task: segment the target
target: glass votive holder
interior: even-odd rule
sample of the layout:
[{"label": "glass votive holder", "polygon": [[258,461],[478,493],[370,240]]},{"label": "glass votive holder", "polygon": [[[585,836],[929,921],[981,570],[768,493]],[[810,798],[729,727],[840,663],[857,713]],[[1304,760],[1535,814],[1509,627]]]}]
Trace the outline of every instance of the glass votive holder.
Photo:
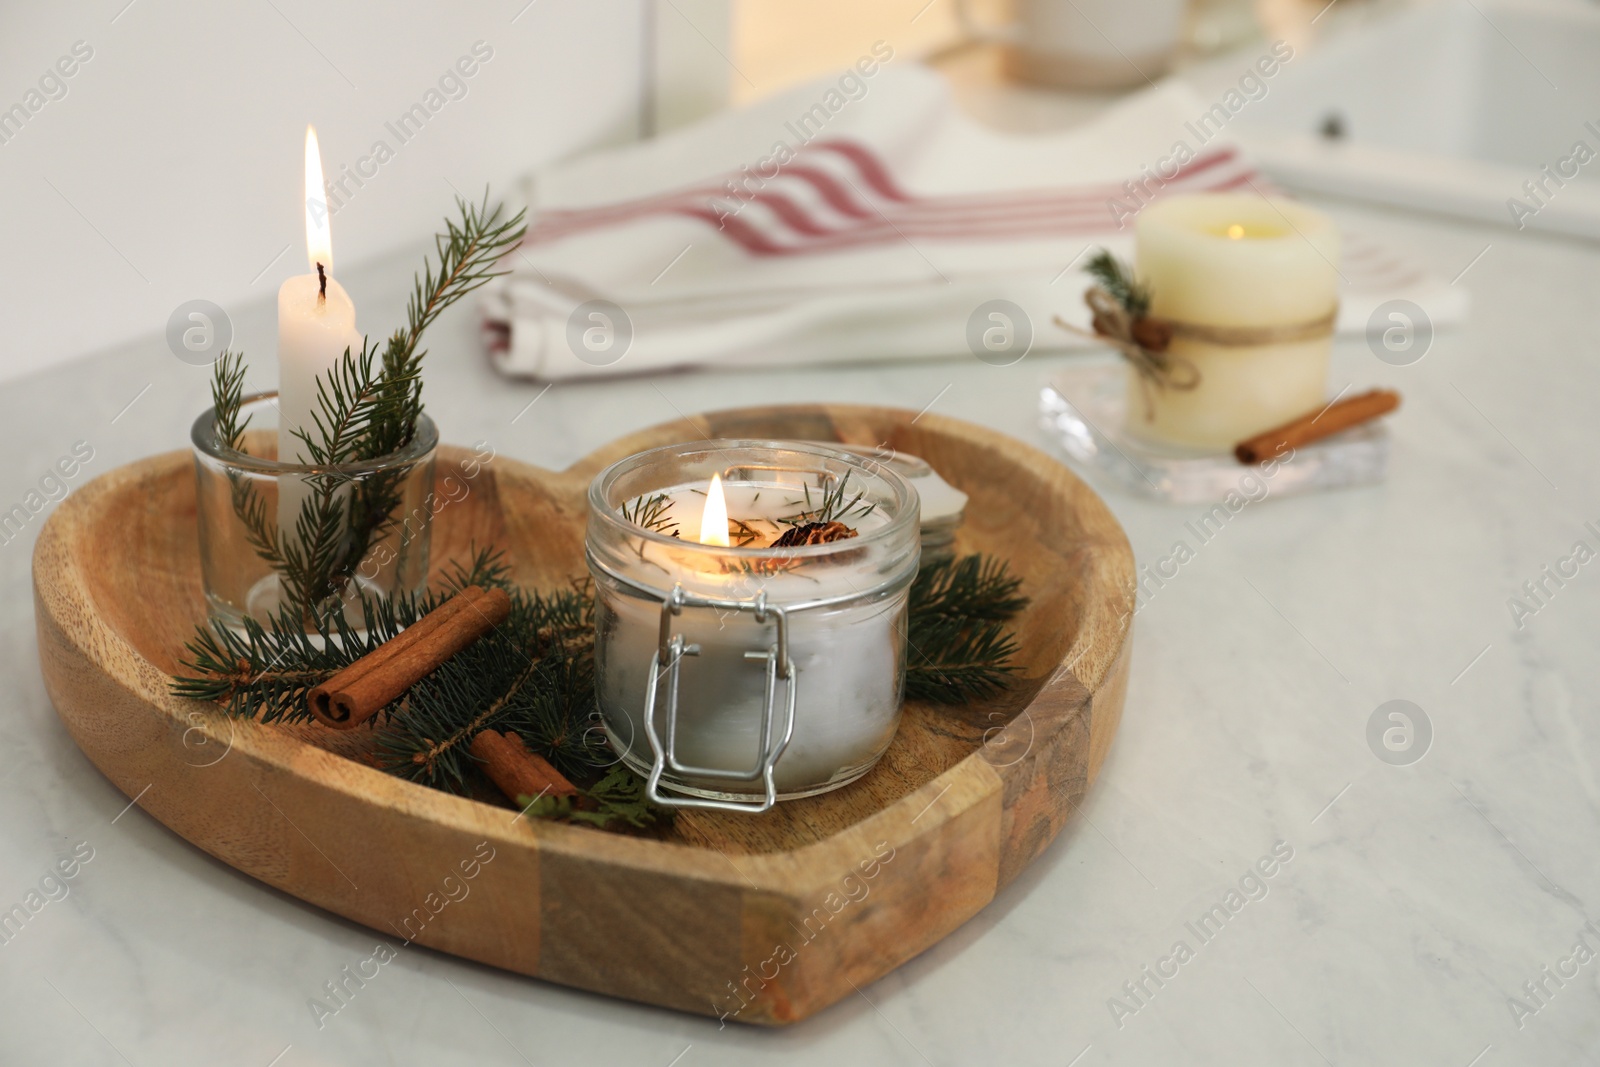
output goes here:
[{"label": "glass votive holder", "polygon": [[[600,473],[589,486],[586,550],[596,594],[596,681],[599,709],[609,742],[624,763],[647,779],[651,800],[668,805],[760,812],[783,800],[834,790],[864,775],[886,751],[899,724],[904,690],[907,598],[919,564],[919,502],[915,491],[895,470],[836,448],[797,442],[713,441],[656,448],[621,460]],[[782,548],[774,540],[806,540],[831,521],[855,532],[841,539]]]},{"label": "glass votive holder", "polygon": [[[241,451],[220,438],[212,408],[194,422],[191,433],[196,473],[196,504],[203,589],[211,617],[238,629],[247,618],[268,626],[286,606],[295,605],[309,632],[341,612],[350,628],[362,629],[361,593],[384,598],[420,593],[426,581],[434,503],[434,461],[438,438],[434,422],[421,414],[412,441],[403,448],[376,460],[325,466],[278,462],[277,392],[262,392],[243,398]],[[319,532],[306,537],[305,518],[324,520]],[[285,567],[285,558],[295,559],[297,566]]]}]

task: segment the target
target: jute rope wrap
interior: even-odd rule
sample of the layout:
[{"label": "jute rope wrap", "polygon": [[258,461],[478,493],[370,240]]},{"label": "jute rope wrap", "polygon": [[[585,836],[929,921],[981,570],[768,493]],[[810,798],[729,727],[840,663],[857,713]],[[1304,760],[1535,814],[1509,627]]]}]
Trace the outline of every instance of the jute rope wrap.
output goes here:
[{"label": "jute rope wrap", "polygon": [[1277,326],[1249,327],[1226,327],[1166,320],[1174,337],[1225,347],[1246,347],[1316,340],[1330,336],[1334,333],[1338,310],[1337,305],[1318,319]]},{"label": "jute rope wrap", "polygon": [[1093,332],[1084,330],[1057,316],[1054,323],[1068,331],[1112,346],[1124,357],[1138,374],[1148,417],[1153,416],[1153,390],[1173,389],[1183,391],[1194,389],[1201,381],[1201,373],[1191,360],[1171,354],[1167,349],[1171,339],[1179,338],[1222,347],[1249,347],[1314,340],[1333,335],[1337,316],[1337,306],[1315,320],[1276,326],[1250,327],[1225,327],[1132,315],[1107,289],[1096,285],[1085,291],[1085,302],[1092,312]]}]

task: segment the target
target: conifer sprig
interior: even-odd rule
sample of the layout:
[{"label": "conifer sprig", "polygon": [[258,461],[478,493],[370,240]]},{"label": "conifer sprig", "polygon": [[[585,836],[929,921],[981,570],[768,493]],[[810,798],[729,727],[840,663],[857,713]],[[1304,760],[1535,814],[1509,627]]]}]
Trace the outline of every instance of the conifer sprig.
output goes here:
[{"label": "conifer sprig", "polygon": [[1017,651],[1016,640],[1005,624],[1026,606],[1027,598],[1020,595],[1021,579],[1011,575],[1005,562],[975,554],[956,560],[943,561],[921,569],[911,588],[908,610],[908,656],[906,680],[906,696],[949,705],[992,696],[1004,689],[1016,668],[1009,663]]},{"label": "conifer sprig", "polygon": [[1107,250],[1102,248],[1086,263],[1086,272],[1120,304],[1136,320],[1148,316],[1153,296],[1148,286],[1138,281],[1132,269],[1117,259]]},{"label": "conifer sprig", "polygon": [[224,351],[214,367],[212,393],[217,437],[225,447],[238,451],[244,451],[243,437],[249,422],[248,416],[240,421],[242,407],[243,387],[246,369],[242,352]]},{"label": "conifer sprig", "polygon": [[399,776],[450,792],[463,792],[473,763],[470,742],[482,729],[514,730],[529,747],[565,773],[583,775],[604,758],[601,736],[594,726],[594,695],[591,600],[586,590],[564,590],[548,596],[511,589],[512,608],[507,620],[413,687],[378,732],[376,747],[382,767]]}]

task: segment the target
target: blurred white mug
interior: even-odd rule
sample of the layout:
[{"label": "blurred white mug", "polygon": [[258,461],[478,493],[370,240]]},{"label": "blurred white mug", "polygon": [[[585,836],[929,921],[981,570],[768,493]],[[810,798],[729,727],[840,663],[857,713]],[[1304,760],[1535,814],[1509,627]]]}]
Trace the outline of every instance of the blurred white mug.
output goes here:
[{"label": "blurred white mug", "polygon": [[1058,87],[1108,89],[1142,84],[1167,71],[1184,36],[1189,0],[1013,0],[1016,20],[1005,26],[983,26],[973,14],[970,0],[956,0],[957,13],[965,30],[977,39],[1007,45],[1007,71],[1019,80]]}]

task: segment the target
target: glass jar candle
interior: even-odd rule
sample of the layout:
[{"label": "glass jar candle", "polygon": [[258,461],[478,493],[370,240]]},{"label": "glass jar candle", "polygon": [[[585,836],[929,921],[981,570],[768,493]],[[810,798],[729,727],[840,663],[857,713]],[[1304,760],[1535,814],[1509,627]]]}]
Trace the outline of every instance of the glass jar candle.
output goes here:
[{"label": "glass jar candle", "polygon": [[[919,560],[919,502],[915,490],[890,467],[829,446],[793,442],[713,441],[659,448],[629,457],[602,471],[589,486],[586,549],[596,595],[596,681],[599,709],[611,746],[629,767],[648,778],[651,799],[668,805],[763,811],[775,802],[837,789],[866,773],[885,752],[899,723],[904,689],[907,599]],[[776,541],[812,541],[849,530],[851,536],[789,547]]]}]

